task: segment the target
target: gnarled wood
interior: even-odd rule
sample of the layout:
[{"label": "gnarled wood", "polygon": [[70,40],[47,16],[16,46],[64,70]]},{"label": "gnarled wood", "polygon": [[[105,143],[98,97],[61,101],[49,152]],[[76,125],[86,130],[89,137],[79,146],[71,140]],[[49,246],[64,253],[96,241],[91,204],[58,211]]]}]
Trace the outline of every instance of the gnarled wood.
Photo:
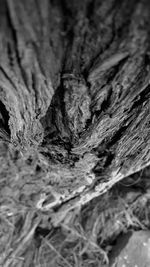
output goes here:
[{"label": "gnarled wood", "polygon": [[[0,0],[0,89],[1,133],[2,139],[10,143],[8,146],[12,176],[8,181],[10,192],[10,198],[15,198],[14,188],[18,187],[21,192],[17,200],[21,205],[27,203],[30,198],[30,205],[41,211],[51,211],[53,222],[57,224],[59,215],[64,216],[68,210],[82,205],[105,192],[121,179],[148,166],[150,162],[149,138],[150,134],[150,114],[149,110],[150,102],[150,37],[149,26],[150,4],[148,0],[126,0],[122,1],[112,0],[103,1],[99,0],[71,1],[67,0],[43,1]],[[13,161],[13,157],[19,151],[18,158]],[[36,184],[32,189],[31,183]],[[32,200],[31,195],[36,196]]]}]

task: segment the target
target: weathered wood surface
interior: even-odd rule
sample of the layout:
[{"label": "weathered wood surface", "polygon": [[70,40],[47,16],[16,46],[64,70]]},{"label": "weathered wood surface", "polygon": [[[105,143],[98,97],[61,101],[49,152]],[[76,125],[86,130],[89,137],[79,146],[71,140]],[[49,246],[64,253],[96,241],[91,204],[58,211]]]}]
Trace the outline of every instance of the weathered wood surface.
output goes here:
[{"label": "weathered wood surface", "polygon": [[[76,1],[20,0],[0,0],[0,89],[1,133],[2,139],[6,141],[10,159],[14,158],[11,168],[11,178],[8,182],[10,188],[9,193],[15,200],[14,190],[22,180],[21,186],[31,187],[31,183],[36,181],[36,187],[32,191],[36,197],[33,202],[36,209],[44,211],[54,209],[64,214],[69,209],[83,204],[106,191],[119,180],[141,169],[150,164],[150,113],[149,109],[150,105],[150,5],[149,0],[128,0],[120,1],[116,0],[98,1]],[[31,166],[25,167],[27,158],[29,163],[32,158]],[[30,198],[24,189],[25,201]],[[19,150],[18,159],[14,157]],[[1,177],[3,178],[3,170],[1,166]]]}]

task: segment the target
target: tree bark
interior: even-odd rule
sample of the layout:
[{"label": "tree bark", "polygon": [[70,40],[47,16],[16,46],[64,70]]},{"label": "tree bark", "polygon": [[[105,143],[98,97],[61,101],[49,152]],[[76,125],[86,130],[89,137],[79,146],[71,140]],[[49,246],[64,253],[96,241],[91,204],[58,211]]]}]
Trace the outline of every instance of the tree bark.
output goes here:
[{"label": "tree bark", "polygon": [[[107,191],[120,180],[144,168],[150,164],[150,109],[150,19],[150,4],[148,0],[126,0],[122,1],[114,0],[89,0],[79,1],[59,0],[53,1],[41,0],[0,0],[0,98],[1,152],[1,191],[2,199],[8,196],[18,209],[29,206],[35,208],[36,212],[50,212],[50,216],[54,225],[62,221],[67,212],[86,203]],[[7,183],[2,180],[7,176]]]}]

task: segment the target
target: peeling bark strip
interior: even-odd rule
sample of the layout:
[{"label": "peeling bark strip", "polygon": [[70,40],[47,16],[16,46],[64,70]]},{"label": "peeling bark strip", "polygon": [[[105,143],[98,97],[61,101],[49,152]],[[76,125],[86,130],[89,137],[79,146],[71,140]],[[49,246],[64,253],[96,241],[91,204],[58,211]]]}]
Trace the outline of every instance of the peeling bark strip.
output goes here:
[{"label": "peeling bark strip", "polygon": [[[42,193],[37,204],[38,209],[47,210],[54,208],[62,208],[63,212],[75,206],[81,205],[104,192],[119,180],[141,169],[150,164],[150,110],[150,30],[150,4],[148,0],[126,0],[122,1],[112,0],[94,0],[75,1],[63,0],[50,1],[30,0],[26,1],[20,0],[0,0],[0,109],[0,124],[1,130],[0,137],[4,140],[10,142],[18,148],[24,156],[32,151],[48,169],[46,177],[42,177],[48,183],[47,192]],[[48,202],[52,194],[54,202]],[[47,204],[43,205],[47,198]]]}]

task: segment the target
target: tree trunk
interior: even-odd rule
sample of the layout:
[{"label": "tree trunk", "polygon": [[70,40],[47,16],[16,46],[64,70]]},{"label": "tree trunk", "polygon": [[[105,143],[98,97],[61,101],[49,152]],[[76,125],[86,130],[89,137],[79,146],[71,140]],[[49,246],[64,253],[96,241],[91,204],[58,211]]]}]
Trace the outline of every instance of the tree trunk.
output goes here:
[{"label": "tree trunk", "polygon": [[[1,210],[5,209],[9,204],[9,213],[15,214],[22,211],[30,219],[29,226],[35,215],[47,214],[53,225],[57,226],[64,218],[69,211],[79,208],[108,190],[120,180],[148,166],[150,162],[150,109],[150,19],[150,4],[148,0],[126,0],[122,1],[114,0],[86,0],[82,1],[76,0],[27,0],[0,0],[0,89],[1,163],[0,172],[1,182]],[[38,224],[38,219],[29,233],[31,237]],[[12,266],[10,258],[3,267]]]}]

